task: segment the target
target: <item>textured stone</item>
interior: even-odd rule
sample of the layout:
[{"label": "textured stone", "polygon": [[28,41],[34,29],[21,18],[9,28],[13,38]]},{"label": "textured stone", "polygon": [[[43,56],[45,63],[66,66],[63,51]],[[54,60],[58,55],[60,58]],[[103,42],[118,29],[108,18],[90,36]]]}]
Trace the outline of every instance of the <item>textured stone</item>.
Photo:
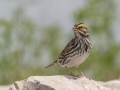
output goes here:
[{"label": "textured stone", "polygon": [[63,76],[60,75],[56,76],[32,76],[25,80],[20,81],[16,81],[14,84],[9,87],[9,90],[120,90],[120,80],[113,81],[109,82],[99,82],[92,80],[90,80],[84,77],[78,78],[77,78],[70,76]]},{"label": "textured stone", "polygon": [[0,90],[9,90],[7,89],[11,86],[6,85],[2,85],[1,87],[0,85]]}]

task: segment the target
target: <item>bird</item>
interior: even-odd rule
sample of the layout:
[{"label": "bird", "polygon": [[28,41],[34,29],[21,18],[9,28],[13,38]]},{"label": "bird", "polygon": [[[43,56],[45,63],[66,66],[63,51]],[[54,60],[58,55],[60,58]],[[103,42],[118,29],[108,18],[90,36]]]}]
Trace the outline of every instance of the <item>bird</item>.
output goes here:
[{"label": "bird", "polygon": [[90,34],[89,34],[87,26],[83,23],[77,23],[79,24],[75,24],[73,27],[73,31],[75,36],[74,37],[65,47],[62,51],[57,60],[48,65],[49,66],[47,66],[43,68],[47,68],[57,64],[59,64],[63,67],[69,72],[71,76],[79,76],[74,74],[69,70],[69,68],[74,67],[75,67],[75,68],[82,76],[86,76],[80,71],[79,66],[79,65],[85,61],[88,57],[92,48],[92,42],[90,38]]}]

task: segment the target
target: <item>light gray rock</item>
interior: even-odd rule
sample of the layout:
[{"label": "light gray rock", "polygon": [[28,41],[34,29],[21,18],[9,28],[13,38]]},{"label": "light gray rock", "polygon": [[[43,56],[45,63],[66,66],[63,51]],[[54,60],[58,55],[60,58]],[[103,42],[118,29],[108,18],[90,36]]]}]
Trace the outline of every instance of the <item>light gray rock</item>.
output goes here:
[{"label": "light gray rock", "polygon": [[11,86],[5,85],[0,85],[0,90],[9,90],[7,89]]},{"label": "light gray rock", "polygon": [[110,81],[105,82],[101,82],[99,83],[105,87],[108,87],[112,89],[113,90],[120,90],[120,80],[112,80]]},{"label": "light gray rock", "polygon": [[78,78],[77,78],[70,76],[63,76],[60,75],[56,76],[32,76],[25,80],[20,81],[16,81],[15,83],[10,86],[8,90],[120,90],[120,80],[113,81],[109,82],[99,82],[92,80],[90,80],[84,77]]}]

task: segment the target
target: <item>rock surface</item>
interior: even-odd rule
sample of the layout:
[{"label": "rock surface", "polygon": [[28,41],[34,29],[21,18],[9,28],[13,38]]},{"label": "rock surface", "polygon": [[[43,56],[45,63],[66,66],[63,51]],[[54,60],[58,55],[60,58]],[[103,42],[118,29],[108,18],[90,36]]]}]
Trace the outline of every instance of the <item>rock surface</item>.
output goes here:
[{"label": "rock surface", "polygon": [[25,80],[20,81],[16,81],[15,83],[10,86],[8,90],[120,90],[120,80],[116,80],[107,82],[99,82],[92,80],[90,80],[84,77],[78,78],[77,78],[70,76],[63,76],[57,75],[59,76],[32,76]]},{"label": "rock surface", "polygon": [[1,85],[3,86],[0,86],[0,90],[9,90],[7,89],[11,86],[6,85],[8,86],[4,85]]}]

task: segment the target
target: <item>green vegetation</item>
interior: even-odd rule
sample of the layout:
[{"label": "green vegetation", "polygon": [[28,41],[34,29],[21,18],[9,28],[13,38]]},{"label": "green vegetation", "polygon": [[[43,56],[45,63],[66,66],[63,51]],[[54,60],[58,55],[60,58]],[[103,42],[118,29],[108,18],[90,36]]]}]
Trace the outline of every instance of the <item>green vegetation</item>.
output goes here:
[{"label": "green vegetation", "polygon": [[[65,46],[73,36],[72,31],[70,31],[72,35],[66,34],[61,30],[59,26],[51,25],[47,27],[38,26],[36,25],[28,18],[26,16],[21,8],[18,8],[13,15],[13,16],[10,21],[6,20],[0,19],[0,84],[10,84],[17,80],[25,79],[26,78],[30,76],[37,75],[47,75],[64,74],[68,74],[68,72],[63,68],[58,65],[47,69],[42,68],[49,63],[57,59],[60,53]],[[93,48],[89,57],[84,63],[80,65],[80,68],[83,73],[88,76],[96,80],[106,80],[115,79],[119,77],[120,75],[120,64],[118,63],[119,59],[118,58],[120,49],[119,44],[115,42],[115,39],[113,33],[113,26],[115,19],[115,13],[116,15],[115,8],[116,10],[115,2],[112,0],[105,0],[107,1],[101,0],[87,0],[85,3],[84,7],[81,8],[75,11],[73,14],[75,22],[83,22],[88,26],[92,41],[93,41]],[[70,69],[75,73],[77,73],[77,72],[74,68]]]}]

